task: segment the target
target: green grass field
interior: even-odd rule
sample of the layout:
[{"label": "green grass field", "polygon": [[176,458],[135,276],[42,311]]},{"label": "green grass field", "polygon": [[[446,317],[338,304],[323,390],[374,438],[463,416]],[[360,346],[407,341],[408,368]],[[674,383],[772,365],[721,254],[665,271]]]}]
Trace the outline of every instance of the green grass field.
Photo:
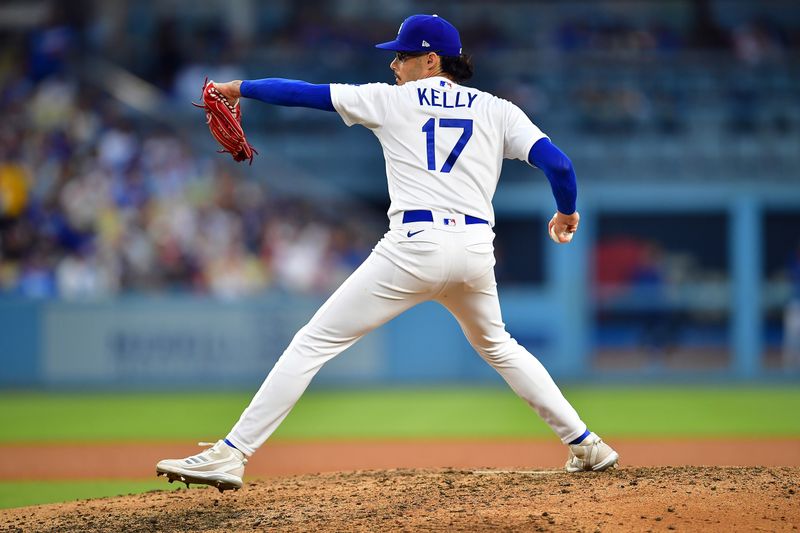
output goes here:
[{"label": "green grass field", "polygon": [[153,490],[173,490],[182,489],[184,485],[165,485],[162,478],[161,483],[157,480],[110,480],[40,481],[24,481],[0,482],[0,508],[9,508],[48,503],[113,496],[146,492]]},{"label": "green grass field", "polygon": [[[411,390],[311,391],[303,397],[275,435],[279,439],[330,439],[552,437],[551,432],[526,405],[509,390],[501,388],[442,388]],[[24,393],[6,392],[0,395],[0,443],[33,442],[172,441],[217,438],[226,434],[250,399],[250,393]],[[800,417],[785,415],[800,411],[800,388],[649,388],[586,388],[565,390],[566,396],[590,425],[609,437],[646,436],[775,436],[800,435]]]},{"label": "green grass field", "polygon": [[[273,438],[287,440],[365,439],[514,438],[554,438],[551,432],[522,401],[506,388],[439,388],[410,390],[310,391],[300,401]],[[0,392],[0,443],[181,441],[214,440],[225,435],[249,401],[251,393],[51,393]],[[607,438],[636,437],[771,437],[800,435],[800,391],[797,387],[765,388],[634,387],[590,388],[565,389],[565,394],[588,424]],[[114,481],[86,482],[0,482],[0,508],[91,497],[98,497],[164,488],[158,481]]]}]

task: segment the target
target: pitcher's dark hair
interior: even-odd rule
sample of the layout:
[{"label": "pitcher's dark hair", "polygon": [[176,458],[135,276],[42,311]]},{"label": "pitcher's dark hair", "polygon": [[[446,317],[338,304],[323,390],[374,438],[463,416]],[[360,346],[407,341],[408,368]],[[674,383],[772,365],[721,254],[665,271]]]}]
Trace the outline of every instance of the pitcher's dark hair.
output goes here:
[{"label": "pitcher's dark hair", "polygon": [[460,83],[469,79],[473,76],[474,70],[471,56],[466,54],[462,54],[458,56],[441,56],[441,61],[442,71],[451,77],[455,82]]}]

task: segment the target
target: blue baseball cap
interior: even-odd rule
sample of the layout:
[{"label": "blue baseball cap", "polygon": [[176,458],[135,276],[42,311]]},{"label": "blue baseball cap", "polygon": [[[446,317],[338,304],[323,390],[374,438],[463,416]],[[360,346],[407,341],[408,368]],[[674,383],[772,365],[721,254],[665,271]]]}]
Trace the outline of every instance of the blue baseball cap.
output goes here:
[{"label": "blue baseball cap", "polygon": [[396,40],[374,45],[380,49],[403,52],[435,52],[443,56],[457,56],[461,54],[462,47],[458,30],[450,23],[437,15],[412,15],[401,24]]}]

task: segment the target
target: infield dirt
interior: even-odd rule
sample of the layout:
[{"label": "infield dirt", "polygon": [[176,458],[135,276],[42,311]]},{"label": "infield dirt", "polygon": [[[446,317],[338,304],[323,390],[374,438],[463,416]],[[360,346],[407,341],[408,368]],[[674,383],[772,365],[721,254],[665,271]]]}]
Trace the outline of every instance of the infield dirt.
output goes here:
[{"label": "infield dirt", "polygon": [[797,530],[800,519],[800,467],[638,467],[599,473],[569,474],[556,470],[378,470],[282,477],[248,482],[242,491],[221,493],[211,488],[171,491],[155,491],[146,494],[6,510],[0,514],[0,525],[3,531],[400,531],[786,531]]}]

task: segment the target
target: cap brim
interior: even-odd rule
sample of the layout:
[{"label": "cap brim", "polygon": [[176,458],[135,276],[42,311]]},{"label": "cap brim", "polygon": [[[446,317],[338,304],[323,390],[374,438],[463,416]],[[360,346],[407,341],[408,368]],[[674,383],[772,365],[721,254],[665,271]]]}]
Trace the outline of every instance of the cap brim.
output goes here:
[{"label": "cap brim", "polygon": [[386,42],[374,45],[376,48],[393,51],[408,52],[415,52],[420,51],[413,48],[402,44],[396,40]]}]

